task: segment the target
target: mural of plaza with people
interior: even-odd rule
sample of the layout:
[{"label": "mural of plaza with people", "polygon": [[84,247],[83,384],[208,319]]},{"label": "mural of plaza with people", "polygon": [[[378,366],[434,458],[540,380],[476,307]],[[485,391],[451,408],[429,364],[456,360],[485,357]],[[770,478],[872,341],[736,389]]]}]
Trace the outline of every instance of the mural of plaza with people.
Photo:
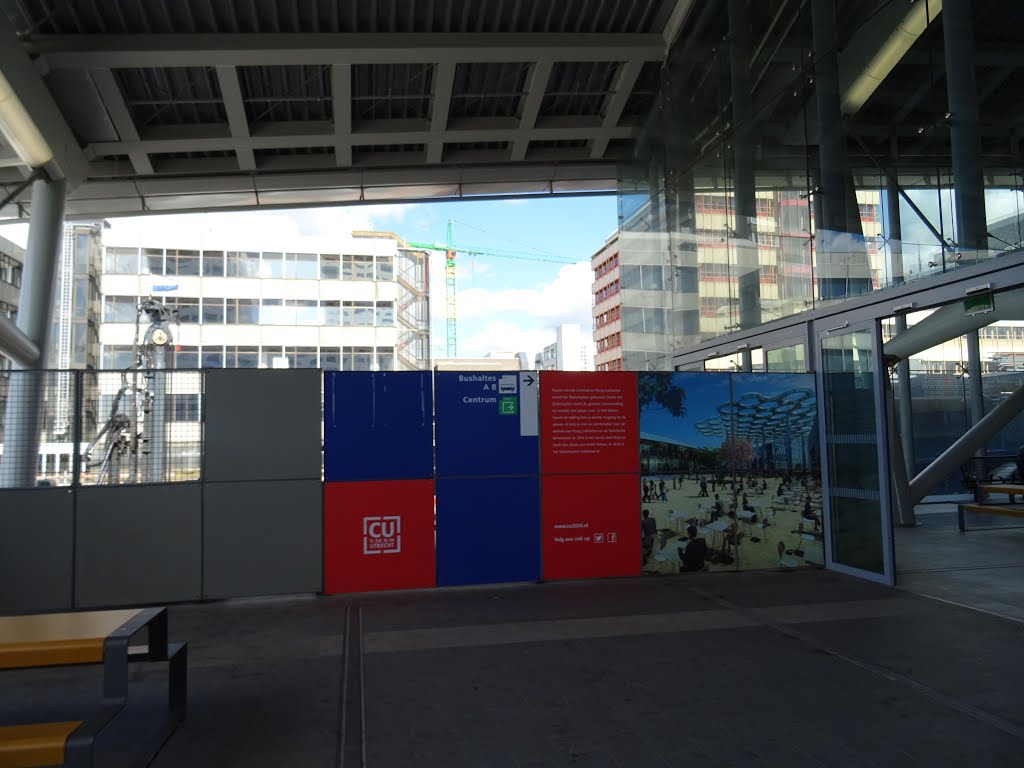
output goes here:
[{"label": "mural of plaza with people", "polygon": [[676,373],[641,373],[638,384],[641,478],[642,571],[650,575],[705,570],[789,569],[824,565],[821,480],[818,462],[818,424],[814,377],[810,374]]}]

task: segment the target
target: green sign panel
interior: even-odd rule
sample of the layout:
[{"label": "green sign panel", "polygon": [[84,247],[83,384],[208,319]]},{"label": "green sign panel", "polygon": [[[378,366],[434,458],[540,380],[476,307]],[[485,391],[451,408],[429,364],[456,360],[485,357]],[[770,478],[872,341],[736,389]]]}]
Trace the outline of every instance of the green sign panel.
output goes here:
[{"label": "green sign panel", "polygon": [[518,398],[514,396],[506,396],[499,399],[499,413],[502,415],[518,415]]},{"label": "green sign panel", "polygon": [[990,292],[971,294],[964,299],[964,307],[965,315],[969,316],[993,311],[994,307],[994,295]]}]

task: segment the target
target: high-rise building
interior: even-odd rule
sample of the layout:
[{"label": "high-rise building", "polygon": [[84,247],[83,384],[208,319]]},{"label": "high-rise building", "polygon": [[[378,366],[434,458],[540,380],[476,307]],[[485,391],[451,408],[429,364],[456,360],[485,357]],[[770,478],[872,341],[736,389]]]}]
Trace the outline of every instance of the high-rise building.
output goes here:
[{"label": "high-rise building", "polygon": [[[0,314],[12,321],[16,319],[17,309],[20,290],[24,256],[24,250],[6,238],[0,237]],[[10,360],[0,354],[0,371],[10,368]]]}]

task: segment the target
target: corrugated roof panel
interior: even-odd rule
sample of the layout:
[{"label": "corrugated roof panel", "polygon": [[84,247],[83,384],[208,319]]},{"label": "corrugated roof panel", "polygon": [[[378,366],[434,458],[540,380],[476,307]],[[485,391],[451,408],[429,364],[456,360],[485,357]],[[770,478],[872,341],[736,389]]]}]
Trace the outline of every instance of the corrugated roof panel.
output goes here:
[{"label": "corrugated roof panel", "polygon": [[238,68],[240,86],[247,117],[250,124],[263,121],[330,120],[333,115],[331,97],[330,66],[257,66]]},{"label": "corrugated roof panel", "polygon": [[525,63],[463,63],[456,66],[450,111],[452,117],[513,117],[518,114],[520,101],[524,92],[529,65]]},{"label": "corrugated roof panel", "polygon": [[223,0],[135,0],[0,0],[0,9],[6,12],[20,31],[36,34],[220,33],[401,32],[518,32],[525,33],[556,32],[637,33],[662,31],[676,0],[451,0]]},{"label": "corrugated roof panel", "polygon": [[136,126],[140,129],[149,125],[177,125],[226,122],[226,115],[215,70],[210,67],[180,67],[172,68],[119,69],[113,71]]},{"label": "corrugated roof panel", "polygon": [[375,64],[371,65],[354,65],[352,69],[353,119],[425,119],[429,117],[432,98],[433,64]]},{"label": "corrugated roof panel", "polygon": [[580,116],[599,115],[612,86],[617,68],[616,62],[556,62],[553,66],[540,111],[540,116]]}]

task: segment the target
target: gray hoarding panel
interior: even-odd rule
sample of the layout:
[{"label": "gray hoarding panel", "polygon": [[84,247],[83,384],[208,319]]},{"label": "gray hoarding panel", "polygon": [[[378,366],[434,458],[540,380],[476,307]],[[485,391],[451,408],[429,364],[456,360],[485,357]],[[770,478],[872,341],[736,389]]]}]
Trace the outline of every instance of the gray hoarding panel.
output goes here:
[{"label": "gray hoarding panel", "polygon": [[89,487],[80,489],[78,499],[76,542],[76,607],[119,606],[192,600],[200,598],[201,580],[201,491],[198,482],[162,485]]},{"label": "gray hoarding panel", "polygon": [[204,596],[217,598],[321,591],[322,581],[322,490],[319,480],[207,484],[205,488],[204,569]]},{"label": "gray hoarding panel", "polygon": [[68,488],[0,490],[0,614],[71,610],[72,596],[73,494]]},{"label": "gray hoarding panel", "polygon": [[213,481],[321,479],[321,373],[317,370],[269,370],[227,369],[206,371],[205,388],[205,480]]}]

